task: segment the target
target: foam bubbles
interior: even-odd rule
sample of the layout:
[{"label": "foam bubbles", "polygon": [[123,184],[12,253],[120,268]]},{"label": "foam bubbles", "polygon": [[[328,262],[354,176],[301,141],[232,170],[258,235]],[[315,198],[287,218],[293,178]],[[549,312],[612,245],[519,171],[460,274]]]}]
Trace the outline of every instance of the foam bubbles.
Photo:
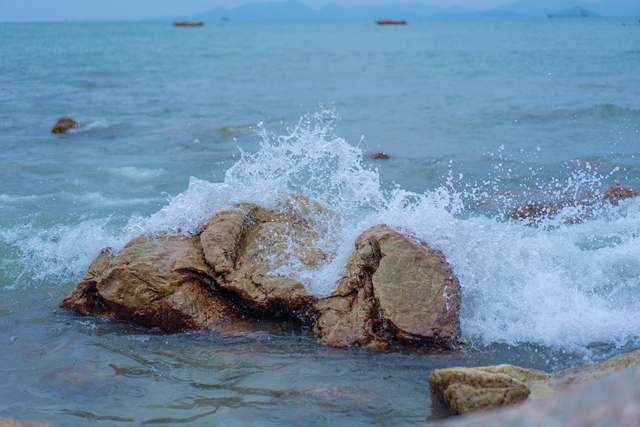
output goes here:
[{"label": "foam bubbles", "polygon": [[162,169],[158,169],[144,168],[129,166],[122,166],[124,167],[113,168],[108,170],[108,172],[118,177],[124,178],[133,181],[143,181],[148,180],[162,176],[166,172]]}]

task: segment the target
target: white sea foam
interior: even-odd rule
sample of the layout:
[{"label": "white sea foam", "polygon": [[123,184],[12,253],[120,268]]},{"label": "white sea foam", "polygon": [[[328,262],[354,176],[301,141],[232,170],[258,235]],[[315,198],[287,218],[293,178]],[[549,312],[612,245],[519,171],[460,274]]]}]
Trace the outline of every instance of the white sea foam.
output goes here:
[{"label": "white sea foam", "polygon": [[[384,190],[377,170],[366,167],[360,149],[333,135],[331,128],[332,115],[324,113],[303,118],[287,135],[279,136],[262,131],[260,149],[254,153],[242,153],[240,160],[227,171],[223,182],[210,182],[192,177],[186,191],[172,198],[164,208],[149,217],[131,218],[127,225],[115,230],[106,221],[86,221],[75,225],[39,230],[27,226],[0,233],[0,239],[20,248],[28,265],[41,277],[79,277],[103,246],[120,247],[129,239],[141,233],[165,232],[193,233],[214,213],[240,202],[251,202],[271,207],[292,191],[302,193],[330,207],[337,215],[317,218],[326,231],[322,244],[333,257],[328,264],[317,270],[307,270],[298,265],[290,265],[290,273],[297,275],[316,295],[328,295],[335,287],[358,234],[374,224],[385,223],[410,233],[443,251],[459,277],[463,292],[462,322],[463,338],[481,344],[501,342],[510,344],[531,343],[562,349],[582,350],[599,343],[621,346],[637,340],[640,332],[640,200],[628,200],[615,207],[603,208],[594,213],[592,218],[580,224],[566,225],[561,217],[534,227],[499,216],[482,215],[465,208],[465,200],[479,197],[486,191],[455,190],[459,185],[449,176],[440,188],[417,194],[399,188]],[[577,188],[599,186],[601,177],[584,167],[565,182],[554,182],[552,187],[567,193]],[[565,215],[574,214],[567,208]]]},{"label": "white sea foam", "polygon": [[113,247],[118,250],[127,238],[126,232],[115,232],[108,226],[110,218],[95,220],[88,220],[72,225],[59,225],[43,229],[29,224],[6,230],[0,229],[0,241],[19,247],[20,251],[22,264],[28,269],[27,273],[36,281],[65,281],[70,278],[75,281],[82,275],[90,263],[103,247]]},{"label": "white sea foam", "polygon": [[109,123],[104,120],[94,120],[92,121],[84,122],[80,122],[78,127],[69,130],[70,133],[82,133],[91,131],[97,129],[105,129],[109,128]]},{"label": "white sea foam", "polygon": [[4,194],[0,194],[0,203],[13,204],[17,203],[30,202],[39,199],[41,197],[34,195],[18,195]]},{"label": "white sea foam", "polygon": [[160,169],[143,168],[130,166],[121,167],[108,169],[108,172],[116,176],[128,179],[134,181],[142,181],[151,179],[156,178],[164,174],[164,170],[160,168]]}]

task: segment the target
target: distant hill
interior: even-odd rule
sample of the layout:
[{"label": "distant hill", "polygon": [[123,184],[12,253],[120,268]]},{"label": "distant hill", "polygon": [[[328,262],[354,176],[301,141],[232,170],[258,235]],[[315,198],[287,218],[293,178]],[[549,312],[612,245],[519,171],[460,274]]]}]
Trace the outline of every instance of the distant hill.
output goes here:
[{"label": "distant hill", "polygon": [[580,7],[575,7],[570,9],[564,10],[556,13],[552,13],[547,15],[549,17],[581,17],[579,18],[598,16],[598,15],[584,8]]},{"label": "distant hill", "polygon": [[372,20],[388,18],[413,20],[440,17],[475,16],[480,17],[515,16],[515,13],[507,10],[498,10],[482,11],[460,8],[438,8],[426,6],[420,3],[406,3],[402,2],[370,6],[344,6],[337,3],[328,4],[320,8],[312,8],[301,1],[291,0],[268,2],[257,2],[231,8],[220,8],[186,17],[180,18],[208,21],[226,18],[239,21],[301,21],[324,20]]},{"label": "distant hill", "polygon": [[[219,8],[206,12],[179,18],[212,21],[226,19],[241,21],[302,21],[325,20],[372,20],[388,18],[414,20],[438,17],[460,17],[481,18],[531,16],[558,16],[640,16],[640,0],[608,0],[602,3],[596,3],[585,0],[576,0],[572,8],[558,11],[559,0],[516,0],[497,9],[484,10],[475,8],[430,7],[421,3],[400,1],[383,5],[363,6],[344,6],[338,3],[332,3],[319,8],[310,7],[301,0],[263,1],[258,1],[231,8]],[[571,5],[570,0],[565,3]]]},{"label": "distant hill", "polygon": [[608,0],[600,2],[596,2],[583,0],[569,0],[563,3],[567,9],[562,9],[563,5],[557,0],[516,0],[503,8],[525,16],[535,16],[558,15],[579,10],[587,11],[590,16],[640,16],[640,1],[636,0]]},{"label": "distant hill", "polygon": [[276,20],[308,20],[317,19],[316,11],[300,1],[287,0],[289,1],[269,2],[261,2],[251,3],[232,8],[219,8],[192,16],[192,18],[202,20],[218,20],[223,18],[227,18],[233,20],[254,21],[261,20],[269,21]]}]

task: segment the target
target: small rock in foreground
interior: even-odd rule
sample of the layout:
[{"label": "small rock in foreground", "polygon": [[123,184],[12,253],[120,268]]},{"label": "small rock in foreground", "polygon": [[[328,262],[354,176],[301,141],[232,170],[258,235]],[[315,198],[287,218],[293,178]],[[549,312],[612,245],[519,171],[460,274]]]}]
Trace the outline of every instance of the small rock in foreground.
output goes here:
[{"label": "small rock in foreground", "polygon": [[510,365],[499,365],[490,367],[470,368],[451,368],[435,370],[429,375],[429,382],[433,391],[453,409],[456,413],[461,414],[518,403],[527,399],[531,393],[530,384],[537,382],[545,382],[549,380],[549,375],[542,372],[521,368]]},{"label": "small rock in foreground", "polygon": [[499,411],[484,412],[454,419],[435,424],[428,424],[429,426],[468,427],[527,427],[538,426],[561,427],[605,427],[638,426],[640,418],[640,368],[634,367],[599,378],[595,381],[577,386],[565,391],[561,391],[546,398],[530,400],[520,405]]},{"label": "small rock in foreground", "polygon": [[[633,352],[621,355],[599,363],[577,368],[564,370],[551,374],[509,365],[502,365],[472,368],[450,368],[434,370],[429,377],[429,382],[432,389],[449,407],[459,414],[463,414],[516,404],[528,399],[552,398],[581,385],[588,384],[614,373],[640,366],[640,349]],[[640,395],[640,387],[637,388]]]}]

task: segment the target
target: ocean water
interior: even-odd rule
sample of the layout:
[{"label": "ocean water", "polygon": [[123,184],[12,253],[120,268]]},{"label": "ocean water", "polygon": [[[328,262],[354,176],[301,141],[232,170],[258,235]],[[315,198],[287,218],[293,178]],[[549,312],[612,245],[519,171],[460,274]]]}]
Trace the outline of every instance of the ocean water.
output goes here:
[{"label": "ocean water", "polygon": [[[447,366],[512,363],[548,371],[595,361],[640,346],[640,199],[598,209],[580,224],[565,225],[575,208],[535,226],[512,220],[508,213],[528,201],[556,201],[600,190],[614,183],[640,187],[640,25],[636,19],[462,20],[413,22],[402,28],[383,28],[367,23],[212,23],[201,29],[177,29],[166,23],[88,24],[0,24],[0,415],[48,421],[58,425],[346,425],[416,425],[448,414],[431,399],[426,377],[431,369]],[[316,199],[334,209],[323,244],[333,256],[327,267],[311,272],[292,264],[288,269],[317,295],[331,294],[358,234],[373,224],[387,223],[423,239],[444,252],[461,282],[463,351],[440,354],[378,353],[323,348],[300,326],[265,324],[255,333],[223,336],[214,332],[166,335],[129,325],[76,317],[57,308],[103,246],[117,249],[139,233],[190,233],[216,212],[245,200],[271,206],[294,190]],[[65,136],[50,135],[50,128],[61,115],[72,115],[82,127]],[[389,152],[389,161],[369,160],[368,151]]]}]

